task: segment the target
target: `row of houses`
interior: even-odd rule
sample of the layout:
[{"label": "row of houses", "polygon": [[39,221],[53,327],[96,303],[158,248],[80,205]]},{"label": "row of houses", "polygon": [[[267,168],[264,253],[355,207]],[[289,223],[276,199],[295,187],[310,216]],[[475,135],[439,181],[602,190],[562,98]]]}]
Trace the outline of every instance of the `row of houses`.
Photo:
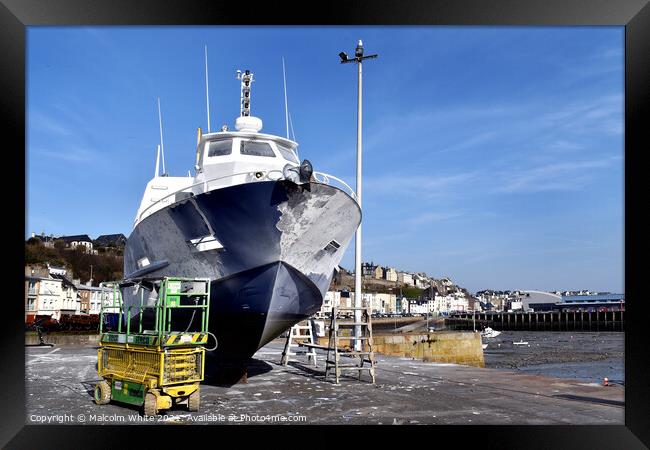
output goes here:
[{"label": "row of houses", "polygon": [[[403,271],[399,271],[393,267],[383,267],[372,262],[368,263],[362,263],[361,269],[362,277],[368,279],[379,280],[383,280],[424,289],[429,288],[435,280],[424,273],[411,273]],[[450,285],[454,284],[447,278],[444,278],[440,281],[445,281]]]},{"label": "row of houses", "polygon": [[60,322],[62,315],[88,315],[99,314],[103,304],[110,307],[113,303],[113,292],[109,289],[92,286],[92,279],[83,285],[79,280],[69,279],[66,269],[49,265],[45,266],[25,266],[25,323],[32,323],[37,316],[47,316]]},{"label": "row of houses", "polygon": [[[454,292],[442,294],[436,293],[431,297],[425,297],[416,299],[403,297],[395,294],[370,292],[363,293],[363,304],[370,308],[372,314],[402,314],[407,313],[420,314],[444,315],[454,312],[480,311],[480,303],[459,290]],[[354,306],[354,292],[342,291],[328,291],[325,296],[321,307],[320,314],[330,313],[333,306],[347,308]]]},{"label": "row of houses", "polygon": [[116,247],[114,248],[124,247],[127,238],[121,233],[117,234],[101,235],[93,240],[87,234],[55,237],[51,234],[47,235],[43,232],[39,235],[32,233],[31,238],[39,241],[47,247],[54,247],[57,241],[62,242],[65,246],[65,248],[73,250],[79,247],[83,247],[85,252],[91,254],[98,254],[97,248],[101,248]]}]

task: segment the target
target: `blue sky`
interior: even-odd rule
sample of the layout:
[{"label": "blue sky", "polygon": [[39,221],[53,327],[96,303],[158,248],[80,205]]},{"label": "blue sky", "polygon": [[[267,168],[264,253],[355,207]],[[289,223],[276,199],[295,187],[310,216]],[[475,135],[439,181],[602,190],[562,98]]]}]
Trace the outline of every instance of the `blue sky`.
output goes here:
[{"label": "blue sky", "polygon": [[[624,292],[624,143],[624,28],[618,27],[75,27],[65,28],[29,27],[27,45],[27,156],[26,237],[31,233],[100,235],[121,232],[128,236],[145,184],[153,174],[158,133],[156,97],[161,97],[167,170],[175,176],[185,175],[193,164],[197,127],[206,128],[203,46],[208,44],[212,130],[233,122],[239,111],[239,84],[235,77],[236,68],[254,71],[252,113],[264,119],[264,132],[285,135],[281,57],[286,59],[289,105],[301,157],[311,160],[316,170],[339,176],[354,187],[356,131],[356,67],[337,62],[340,50],[352,54],[358,39],[363,39],[367,53],[379,53],[379,58],[364,64],[364,124],[363,259],[409,271],[424,271],[435,277],[448,276],[467,289],[586,289]],[[352,244],[341,264],[352,269],[354,256]]]}]

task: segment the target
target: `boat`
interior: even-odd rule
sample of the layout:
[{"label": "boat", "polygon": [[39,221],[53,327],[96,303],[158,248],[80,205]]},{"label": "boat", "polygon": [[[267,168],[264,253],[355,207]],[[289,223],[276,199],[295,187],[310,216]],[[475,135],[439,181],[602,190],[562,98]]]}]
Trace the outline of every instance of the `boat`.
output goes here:
[{"label": "boat", "polygon": [[482,344],[482,348],[483,350],[487,349],[488,345],[487,342],[486,344]]},{"label": "boat", "polygon": [[493,329],[489,327],[487,327],[481,332],[481,336],[484,338],[493,338],[501,334],[501,332]]},{"label": "boat", "polygon": [[[211,290],[209,331],[216,337],[218,347],[215,353],[222,366],[235,367],[235,378],[245,374],[247,361],[259,349],[294,325],[319,311],[333,276],[361,220],[361,211],[352,189],[337,177],[315,171],[308,160],[299,161],[297,142],[286,137],[262,133],[263,121],[251,115],[251,90],[254,73],[237,71],[241,86],[241,106],[232,131],[225,124],[220,131],[203,133],[199,127],[194,155],[194,175],[176,177],[164,173],[164,146],[163,151],[163,174],[159,175],[159,162],[162,143],[162,120],[155,175],[147,184],[124,253],[124,272],[127,279],[140,280],[138,286],[153,294],[157,287],[146,283],[147,278],[169,276],[211,278]],[[155,320],[146,309],[140,310],[138,289],[123,291],[124,303],[132,308],[133,316],[142,312],[145,321]],[[191,322],[189,317],[181,316],[173,320]]]},{"label": "boat", "polygon": [[517,342],[514,342],[513,340],[513,345],[521,346],[522,345],[528,345],[529,347],[529,343],[526,341],[521,340]]}]

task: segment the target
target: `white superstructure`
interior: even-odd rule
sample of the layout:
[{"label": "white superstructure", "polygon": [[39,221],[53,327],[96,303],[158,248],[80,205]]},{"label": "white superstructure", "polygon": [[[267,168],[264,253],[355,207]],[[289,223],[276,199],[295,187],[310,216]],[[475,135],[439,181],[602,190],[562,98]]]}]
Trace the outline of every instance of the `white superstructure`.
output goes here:
[{"label": "white superstructure", "polygon": [[[225,125],[221,131],[203,134],[199,128],[194,170],[194,176],[174,177],[159,174],[157,159],[155,176],[147,183],[142,200],[134,221],[134,229],[139,222],[157,211],[186,198],[210,191],[235,185],[253,182],[286,179],[294,179],[300,176],[299,171],[300,161],[297,151],[298,143],[279,136],[261,133],[263,124],[261,119],[250,115],[250,86],[253,74],[247,71],[243,74],[238,70],[238,79],[241,79],[241,114],[235,121],[235,131],[229,131]],[[353,190],[344,182],[333,176],[315,172],[316,181],[327,183],[334,180],[346,187],[349,194],[354,198]]]}]

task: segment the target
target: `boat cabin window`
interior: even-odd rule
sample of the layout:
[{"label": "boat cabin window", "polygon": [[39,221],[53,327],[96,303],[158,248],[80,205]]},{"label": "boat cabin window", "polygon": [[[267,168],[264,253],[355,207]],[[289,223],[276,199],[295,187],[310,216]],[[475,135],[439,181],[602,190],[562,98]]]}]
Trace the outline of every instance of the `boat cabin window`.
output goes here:
[{"label": "boat cabin window", "polygon": [[209,141],[208,156],[209,157],[228,155],[232,153],[232,140],[223,140]]},{"label": "boat cabin window", "polygon": [[271,147],[268,143],[255,141],[251,141],[241,140],[240,153],[243,155],[259,156],[270,157],[276,157]]},{"label": "boat cabin window", "polygon": [[279,144],[276,144],[278,149],[282,155],[285,159],[292,162],[299,163],[299,161],[295,153],[289,148],[283,146]]}]

